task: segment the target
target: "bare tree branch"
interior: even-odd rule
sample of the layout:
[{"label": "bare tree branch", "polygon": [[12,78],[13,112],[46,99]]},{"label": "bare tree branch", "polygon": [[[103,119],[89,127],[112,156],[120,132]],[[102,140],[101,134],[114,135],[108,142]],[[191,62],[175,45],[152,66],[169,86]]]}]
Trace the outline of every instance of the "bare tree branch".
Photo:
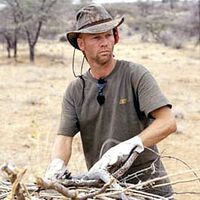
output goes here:
[{"label": "bare tree branch", "polygon": [[8,174],[8,175],[10,179],[12,184],[12,188],[11,192],[8,196],[7,199],[10,200],[8,199],[12,200],[16,198],[18,200],[25,200],[24,191],[20,182],[21,182],[24,175],[26,173],[26,169],[20,170],[18,170],[15,168],[12,169],[8,164],[6,164],[0,169],[3,171]]},{"label": "bare tree branch", "polygon": [[77,198],[77,194],[78,195],[76,191],[77,190],[70,190],[59,183],[57,182],[45,181],[41,178],[38,177],[36,180],[36,183],[40,188],[45,189],[53,189],[57,191],[64,196],[70,198]]}]

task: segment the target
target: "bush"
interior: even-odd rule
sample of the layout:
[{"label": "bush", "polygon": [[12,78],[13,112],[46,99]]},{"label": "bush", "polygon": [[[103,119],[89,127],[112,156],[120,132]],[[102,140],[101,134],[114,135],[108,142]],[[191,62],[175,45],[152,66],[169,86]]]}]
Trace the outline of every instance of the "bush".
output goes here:
[{"label": "bush", "polygon": [[61,37],[60,35],[59,41],[62,42],[67,42],[67,40],[66,36],[62,35]]},{"label": "bush", "polygon": [[162,32],[160,35],[161,42],[166,46],[168,46],[172,47],[176,49],[181,49],[183,47],[185,40],[184,38],[175,33],[173,33],[169,31],[164,31],[166,32]]}]

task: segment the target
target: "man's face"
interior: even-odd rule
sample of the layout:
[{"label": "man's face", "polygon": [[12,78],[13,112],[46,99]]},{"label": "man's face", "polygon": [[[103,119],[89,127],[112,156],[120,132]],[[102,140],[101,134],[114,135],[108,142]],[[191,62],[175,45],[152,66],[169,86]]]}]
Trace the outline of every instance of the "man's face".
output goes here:
[{"label": "man's face", "polygon": [[89,34],[83,33],[85,34],[80,34],[79,38],[77,40],[80,50],[84,52],[85,55],[89,62],[95,62],[96,64],[103,65],[109,62],[113,57],[114,39],[113,31],[111,30],[103,33],[93,34]]}]

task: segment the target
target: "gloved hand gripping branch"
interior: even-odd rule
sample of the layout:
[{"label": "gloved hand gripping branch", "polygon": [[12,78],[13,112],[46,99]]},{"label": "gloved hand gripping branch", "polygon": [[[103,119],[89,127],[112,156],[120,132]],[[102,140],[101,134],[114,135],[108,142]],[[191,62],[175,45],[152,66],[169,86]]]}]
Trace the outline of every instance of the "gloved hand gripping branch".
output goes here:
[{"label": "gloved hand gripping branch", "polygon": [[[104,154],[100,160],[95,163],[89,171],[88,173],[88,177],[93,174],[93,172],[102,170],[106,170],[106,171],[112,166],[114,166],[122,163],[126,161],[130,155],[132,151],[136,152],[139,154],[144,151],[144,147],[140,137],[136,136],[119,144],[111,148]],[[46,172],[45,175],[45,179],[48,180],[69,179],[71,178],[71,173],[68,171],[66,166],[63,160],[58,158],[54,158],[48,167]]]},{"label": "gloved hand gripping branch", "polygon": [[139,154],[144,151],[144,147],[140,137],[138,136],[136,136],[132,138],[123,142],[109,149],[102,157],[99,161],[97,161],[89,171],[89,173],[93,172],[100,169],[106,170],[107,169],[111,166],[113,166],[122,163],[127,160],[127,159],[133,150]]},{"label": "gloved hand gripping branch", "polygon": [[62,159],[56,158],[52,160],[48,167],[46,171],[44,179],[45,178],[47,180],[56,181],[54,180],[65,179],[69,179],[71,178],[71,174],[67,169],[67,167]]}]

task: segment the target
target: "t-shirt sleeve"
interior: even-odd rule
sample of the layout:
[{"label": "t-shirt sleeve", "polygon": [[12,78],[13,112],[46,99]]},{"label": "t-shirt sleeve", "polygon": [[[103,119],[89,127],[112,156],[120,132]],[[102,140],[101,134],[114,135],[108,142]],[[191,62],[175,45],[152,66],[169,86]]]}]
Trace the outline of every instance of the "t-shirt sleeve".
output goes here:
[{"label": "t-shirt sleeve", "polygon": [[138,94],[138,98],[139,102],[140,110],[145,113],[146,116],[149,116],[150,113],[155,110],[164,106],[172,107],[168,100],[162,92],[156,81],[149,71],[146,71],[141,77],[138,83],[138,89],[137,87]]},{"label": "t-shirt sleeve", "polygon": [[71,83],[67,89],[63,97],[62,108],[61,114],[60,123],[58,131],[58,133],[56,134],[60,135],[73,136],[79,131],[78,124],[78,120],[75,108],[74,102],[72,97],[73,93],[73,88]]}]

